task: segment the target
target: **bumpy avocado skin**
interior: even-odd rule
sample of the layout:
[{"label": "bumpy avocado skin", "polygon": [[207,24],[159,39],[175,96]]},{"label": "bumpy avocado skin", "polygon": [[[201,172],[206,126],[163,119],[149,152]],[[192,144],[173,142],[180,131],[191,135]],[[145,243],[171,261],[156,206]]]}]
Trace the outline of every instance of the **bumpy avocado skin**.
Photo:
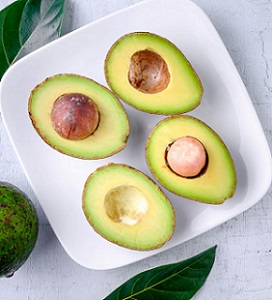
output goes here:
[{"label": "bumpy avocado skin", "polygon": [[38,235],[38,231],[39,225],[37,213],[33,204],[27,196],[20,190],[16,187],[6,182],[0,182],[0,277],[10,277],[25,263],[32,251],[35,245]]}]

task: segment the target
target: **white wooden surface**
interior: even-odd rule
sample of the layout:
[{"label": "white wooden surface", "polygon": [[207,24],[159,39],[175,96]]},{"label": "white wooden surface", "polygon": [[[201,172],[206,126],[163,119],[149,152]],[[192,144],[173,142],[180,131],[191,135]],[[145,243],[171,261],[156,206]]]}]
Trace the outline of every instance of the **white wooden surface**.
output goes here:
[{"label": "white wooden surface", "polygon": [[[77,264],[66,254],[56,238],[31,189],[23,172],[8,138],[4,127],[0,119],[0,180],[8,181],[18,186],[30,196],[37,207],[40,220],[40,230],[38,242],[31,256],[24,266],[10,279],[0,279],[0,300],[13,300],[20,299],[35,300],[64,299],[97,300],[101,299],[126,280],[139,272],[158,265],[179,261],[198,253],[216,244],[218,245],[216,262],[208,279],[203,287],[193,299],[198,299],[265,300],[272,299],[272,187],[259,203],[244,213],[220,226],[192,240],[173,249],[131,265],[108,271],[96,271],[87,269]],[[206,12],[217,29],[231,55],[238,70],[247,88],[263,127],[271,150],[272,148],[272,15],[272,0],[192,0]],[[141,1],[142,0],[67,0],[66,12],[63,33],[67,33],[79,27],[120,9]],[[0,9],[12,2],[12,0],[1,0]]]}]

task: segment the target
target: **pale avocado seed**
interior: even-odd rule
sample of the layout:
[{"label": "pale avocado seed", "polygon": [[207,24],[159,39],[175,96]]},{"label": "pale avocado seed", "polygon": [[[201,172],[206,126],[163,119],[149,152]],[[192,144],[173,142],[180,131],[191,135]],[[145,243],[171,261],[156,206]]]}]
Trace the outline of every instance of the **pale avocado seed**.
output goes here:
[{"label": "pale avocado seed", "polygon": [[99,120],[99,113],[96,105],[90,98],[85,95],[78,93],[71,93],[60,96],[54,103],[53,108],[51,112],[51,118],[53,127],[58,134],[63,137],[70,140],[78,140],[83,139],[89,136],[94,133],[98,126]]},{"label": "pale avocado seed", "polygon": [[145,215],[148,209],[148,203],[143,193],[137,188],[133,186],[127,185],[123,185],[114,188],[109,191],[106,196],[104,202],[104,208],[106,213],[111,220],[116,223],[120,223],[126,225],[134,225],[138,223]]},{"label": "pale avocado seed", "polygon": [[158,54],[152,51],[147,49],[138,51],[133,54],[130,61],[128,76],[128,80],[133,87],[141,92],[151,94],[158,93],[162,91],[168,87],[170,80],[170,75],[167,64],[163,58]]},{"label": "pale avocado seed", "polygon": [[205,148],[201,142],[197,139],[193,137],[189,136],[185,136],[177,139],[171,144],[170,144],[166,150],[166,160],[167,164],[170,168],[173,171],[177,174],[183,177],[194,177],[200,175],[204,169],[207,163],[207,154]]}]

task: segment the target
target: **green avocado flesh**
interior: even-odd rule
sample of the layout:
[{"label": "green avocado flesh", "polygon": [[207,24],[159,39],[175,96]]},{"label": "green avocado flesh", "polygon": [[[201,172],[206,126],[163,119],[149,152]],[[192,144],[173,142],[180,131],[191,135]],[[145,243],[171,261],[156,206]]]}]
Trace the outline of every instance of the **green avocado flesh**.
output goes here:
[{"label": "green avocado flesh", "polygon": [[[129,124],[126,112],[120,102],[107,88],[88,78],[73,74],[60,74],[49,78],[34,88],[30,96],[29,103],[29,114],[33,125],[44,141],[56,150],[70,156],[85,159],[97,159],[110,156],[120,151],[125,147],[129,132]],[[51,114],[55,101],[61,96],[70,93],[78,93],[88,96],[95,104],[99,113],[99,123],[94,133],[85,138],[78,140],[70,140],[59,135],[52,125]]]},{"label": "green avocado flesh", "polygon": [[138,170],[123,164],[115,164],[111,163],[98,169],[90,175],[85,184],[83,195],[83,210],[88,221],[97,233],[111,242],[123,247],[138,250],[149,250],[161,247],[164,244],[172,237],[175,225],[175,216],[173,208],[170,202],[157,185],[148,177],[143,173]]},{"label": "green avocado flesh", "polygon": [[[199,78],[192,66],[181,51],[172,43],[168,40],[155,34],[144,32],[138,32],[125,35],[115,42],[109,50],[105,60],[104,70],[106,79],[109,86],[124,102],[140,110],[151,113],[162,114],[174,114],[183,113],[193,109],[200,104],[203,92],[203,88]],[[132,73],[133,80],[138,78],[137,84],[144,84],[146,81],[155,79],[159,81],[168,80],[163,77],[164,73],[169,73],[170,80],[167,86],[161,91],[151,93],[142,91],[132,85],[128,77],[131,66],[131,59],[133,55],[139,51],[143,54],[134,64],[136,69]],[[141,70],[138,69],[139,64],[143,64]],[[150,75],[142,75],[145,71]],[[152,57],[149,53],[154,53]],[[159,72],[157,75],[154,70]]]},{"label": "green avocado flesh", "polygon": [[22,191],[10,184],[1,182],[0,185],[0,277],[3,276],[9,277],[23,265],[31,253],[35,245],[38,234],[38,219],[36,211],[32,203]]},{"label": "green avocado flesh", "polygon": [[[146,159],[150,169],[159,182],[170,191],[178,195],[205,203],[216,204],[222,203],[228,198],[232,197],[236,188],[236,173],[234,163],[230,154],[226,146],[222,140],[208,125],[196,118],[186,115],[169,117],[158,123],[149,136],[146,146]],[[194,178],[188,178],[178,175],[169,168],[166,158],[166,152],[168,147],[179,138],[188,136],[193,137],[199,140],[205,148],[207,156],[207,164],[204,171]]]}]

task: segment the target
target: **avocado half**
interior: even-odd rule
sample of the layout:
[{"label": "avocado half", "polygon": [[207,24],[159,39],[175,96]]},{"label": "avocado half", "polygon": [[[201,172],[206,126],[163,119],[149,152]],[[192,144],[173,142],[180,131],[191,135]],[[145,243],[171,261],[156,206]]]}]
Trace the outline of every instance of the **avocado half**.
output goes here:
[{"label": "avocado half", "polygon": [[85,184],[82,200],[83,210],[88,221],[97,233],[111,242],[123,247],[135,250],[149,250],[161,247],[172,237],[175,225],[175,216],[173,208],[169,200],[157,185],[148,177],[143,173],[136,169],[126,165],[110,163],[97,169],[95,172],[90,175]]},{"label": "avocado half", "polygon": [[34,206],[29,198],[19,189],[11,184],[4,182],[0,182],[0,276],[10,277],[23,265],[30,255],[35,246],[38,235],[38,227],[39,229],[38,217]]},{"label": "avocado half", "polygon": [[107,83],[113,92],[126,103],[140,110],[157,114],[177,114],[186,112],[191,110],[200,104],[203,92],[203,88],[200,80],[190,63],[184,55],[173,43],[166,39],[153,33],[145,32],[135,32],[123,36],[114,43],[108,52],[105,60],[104,71]]},{"label": "avocado half", "polygon": [[[123,107],[120,102],[110,90],[89,78],[73,74],[59,74],[48,78],[34,88],[30,95],[28,107],[30,117],[33,125],[38,133],[46,143],[56,150],[70,156],[85,159],[97,159],[110,156],[120,151],[125,147],[129,134],[129,123],[127,115]],[[62,95],[77,94],[83,95],[91,99],[95,104],[97,108],[99,116],[99,122],[94,132],[88,136],[84,138],[76,140],[71,140],[60,135],[54,128],[52,123],[51,114],[55,103]],[[71,97],[72,101],[75,97]]]},{"label": "avocado half", "polygon": [[[234,163],[229,151],[224,143],[217,133],[201,120],[191,116],[184,115],[182,116],[174,116],[166,118],[157,124],[149,136],[146,145],[146,159],[150,169],[158,181],[168,190],[180,196],[206,203],[213,204],[221,204],[228,198],[232,197],[236,188],[236,173]],[[198,175],[190,177],[182,176],[173,171],[169,165],[167,159],[167,152],[174,142],[183,137],[192,137],[196,139],[203,145],[207,157],[206,164]]]}]

